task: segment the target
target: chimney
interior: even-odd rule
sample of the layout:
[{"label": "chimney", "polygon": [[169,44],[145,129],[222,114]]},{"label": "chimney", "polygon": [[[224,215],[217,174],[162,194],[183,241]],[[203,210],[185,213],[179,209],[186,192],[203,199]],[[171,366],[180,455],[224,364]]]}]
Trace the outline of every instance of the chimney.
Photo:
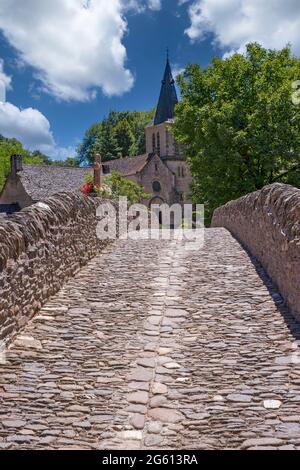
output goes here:
[{"label": "chimney", "polygon": [[14,178],[16,178],[18,172],[22,171],[23,170],[22,163],[22,155],[13,154],[15,155],[11,155],[11,176]]},{"label": "chimney", "polygon": [[102,161],[101,156],[100,154],[95,154],[94,159],[93,170],[94,168],[94,186],[100,186],[101,188],[101,171],[102,167],[101,162]]}]

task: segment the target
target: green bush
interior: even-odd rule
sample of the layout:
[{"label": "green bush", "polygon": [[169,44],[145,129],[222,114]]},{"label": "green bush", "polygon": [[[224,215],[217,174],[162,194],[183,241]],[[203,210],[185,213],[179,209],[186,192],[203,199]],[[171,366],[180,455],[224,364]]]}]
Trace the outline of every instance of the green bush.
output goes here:
[{"label": "green bush", "polygon": [[122,196],[127,197],[128,201],[133,204],[140,202],[144,199],[148,199],[150,195],[146,193],[141,186],[124,177],[118,172],[112,172],[112,174],[104,178],[105,184],[111,189],[112,193],[112,197],[117,197]]}]

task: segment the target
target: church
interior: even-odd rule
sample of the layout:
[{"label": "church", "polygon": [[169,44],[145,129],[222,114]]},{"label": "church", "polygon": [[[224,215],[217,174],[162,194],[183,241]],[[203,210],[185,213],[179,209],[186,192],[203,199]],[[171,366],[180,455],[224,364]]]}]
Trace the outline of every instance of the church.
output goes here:
[{"label": "church", "polygon": [[170,204],[188,202],[190,198],[192,178],[181,147],[175,140],[172,134],[171,129],[174,122],[174,113],[175,107],[178,102],[174,79],[172,73],[168,56],[167,59],[154,121],[145,128],[146,144],[146,154],[107,162],[103,166],[103,173],[108,174],[114,171],[118,171],[136,183],[140,184],[147,193],[151,195],[150,199],[145,201],[148,205],[165,203]]},{"label": "church", "polygon": [[[189,202],[192,178],[181,147],[175,140],[171,132],[174,121],[174,110],[178,100],[168,56],[154,120],[145,128],[146,146],[146,154],[126,157],[102,163],[102,175],[108,175],[115,171],[119,172],[125,177],[142,186],[150,198],[141,202],[148,205],[165,203],[169,204]],[[93,174],[93,168],[80,168],[42,165],[22,164],[22,158],[14,154],[11,158],[11,170],[0,196],[0,212],[13,213],[36,202],[41,201],[56,193],[64,191],[79,191],[84,181],[84,175],[88,173]]]}]

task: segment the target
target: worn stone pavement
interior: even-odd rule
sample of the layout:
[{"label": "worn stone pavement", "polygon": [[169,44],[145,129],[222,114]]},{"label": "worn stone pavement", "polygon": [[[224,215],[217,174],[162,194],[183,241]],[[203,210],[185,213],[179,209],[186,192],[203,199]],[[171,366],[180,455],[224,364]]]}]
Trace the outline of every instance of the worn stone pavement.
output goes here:
[{"label": "worn stone pavement", "polygon": [[6,356],[6,364],[0,365],[0,448],[5,449],[154,449],[248,449],[259,448],[300,449],[300,327],[284,307],[281,298],[262,271],[225,229],[208,229],[205,234],[205,246],[199,250],[187,250],[183,241],[117,241],[94,259],[51,300],[12,343]]}]

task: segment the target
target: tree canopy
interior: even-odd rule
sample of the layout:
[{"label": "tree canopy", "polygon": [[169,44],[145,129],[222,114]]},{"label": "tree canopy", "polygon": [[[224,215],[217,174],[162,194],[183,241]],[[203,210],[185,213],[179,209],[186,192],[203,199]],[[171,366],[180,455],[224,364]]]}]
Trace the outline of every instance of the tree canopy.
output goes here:
[{"label": "tree canopy", "polygon": [[153,110],[142,112],[121,112],[111,111],[108,116],[98,123],[93,124],[86,132],[83,141],[79,146],[77,150],[77,156],[78,164],[88,164],[92,162],[95,153],[100,153],[104,161],[128,156],[141,154],[145,152],[145,126],[154,118],[154,108]]},{"label": "tree canopy", "polygon": [[226,59],[215,58],[207,68],[203,69],[198,65],[189,65],[178,80],[181,90],[182,101],[176,107],[175,137],[184,146],[193,176],[193,193],[195,201],[205,203],[209,219],[215,208],[233,199],[277,181],[300,185],[300,105],[293,104],[292,95],[292,83],[300,78],[300,60],[292,55],[289,46],[280,51],[268,50],[255,43],[247,45],[247,52],[243,55],[237,53]]}]

